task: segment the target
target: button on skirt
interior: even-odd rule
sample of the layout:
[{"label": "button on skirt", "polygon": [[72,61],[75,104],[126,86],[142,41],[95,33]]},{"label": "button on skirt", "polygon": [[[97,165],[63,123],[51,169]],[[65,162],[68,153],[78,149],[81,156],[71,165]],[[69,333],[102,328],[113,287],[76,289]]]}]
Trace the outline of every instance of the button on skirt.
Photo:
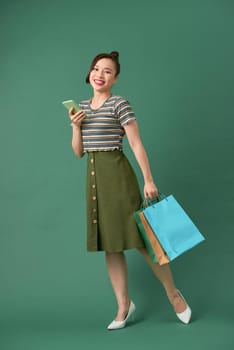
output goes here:
[{"label": "button on skirt", "polygon": [[88,153],[87,163],[87,251],[94,251],[120,252],[127,249],[145,247],[144,243],[140,235],[134,218],[133,213],[140,208],[142,202],[142,198],[136,176],[128,160],[122,151],[97,151]]}]

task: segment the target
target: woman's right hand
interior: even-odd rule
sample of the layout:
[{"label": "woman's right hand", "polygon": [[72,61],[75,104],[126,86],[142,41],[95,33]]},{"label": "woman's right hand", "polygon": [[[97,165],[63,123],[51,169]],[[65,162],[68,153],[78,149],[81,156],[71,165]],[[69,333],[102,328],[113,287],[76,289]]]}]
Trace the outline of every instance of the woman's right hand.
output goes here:
[{"label": "woman's right hand", "polygon": [[71,108],[69,111],[69,116],[72,124],[78,127],[80,127],[83,120],[85,118],[85,114],[83,110],[80,110],[76,113],[72,113],[74,112],[74,108]]}]

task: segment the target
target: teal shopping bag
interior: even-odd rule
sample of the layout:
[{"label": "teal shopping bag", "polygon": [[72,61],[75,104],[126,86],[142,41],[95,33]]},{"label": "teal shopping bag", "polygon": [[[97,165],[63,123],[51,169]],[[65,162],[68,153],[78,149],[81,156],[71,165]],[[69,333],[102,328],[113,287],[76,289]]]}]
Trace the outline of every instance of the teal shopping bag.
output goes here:
[{"label": "teal shopping bag", "polygon": [[174,197],[172,194],[159,201],[149,206],[144,209],[144,214],[154,233],[157,237],[163,248],[170,259],[173,260],[185,252],[191,249],[200,243],[205,240],[205,238],[182,207]]}]

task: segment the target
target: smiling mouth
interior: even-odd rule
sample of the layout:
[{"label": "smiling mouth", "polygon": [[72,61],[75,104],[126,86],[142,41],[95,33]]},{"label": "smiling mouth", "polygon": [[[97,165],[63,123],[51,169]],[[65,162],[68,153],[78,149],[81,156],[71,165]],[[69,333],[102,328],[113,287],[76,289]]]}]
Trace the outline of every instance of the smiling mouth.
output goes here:
[{"label": "smiling mouth", "polygon": [[94,82],[98,85],[103,85],[106,83],[102,80],[96,79],[94,79]]}]

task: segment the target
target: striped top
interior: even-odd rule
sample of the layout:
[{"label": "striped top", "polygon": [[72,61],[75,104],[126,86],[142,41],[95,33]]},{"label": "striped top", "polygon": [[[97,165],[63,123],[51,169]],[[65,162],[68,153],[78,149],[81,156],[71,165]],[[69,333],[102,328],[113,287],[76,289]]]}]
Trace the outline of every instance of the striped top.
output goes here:
[{"label": "striped top", "polygon": [[84,100],[79,104],[80,108],[84,111],[86,116],[82,123],[81,130],[84,152],[95,151],[103,151],[122,150],[122,140],[125,133],[124,126],[136,119],[135,115],[128,101],[120,96],[110,96],[103,104],[100,108],[93,110],[90,105],[90,100]]}]

